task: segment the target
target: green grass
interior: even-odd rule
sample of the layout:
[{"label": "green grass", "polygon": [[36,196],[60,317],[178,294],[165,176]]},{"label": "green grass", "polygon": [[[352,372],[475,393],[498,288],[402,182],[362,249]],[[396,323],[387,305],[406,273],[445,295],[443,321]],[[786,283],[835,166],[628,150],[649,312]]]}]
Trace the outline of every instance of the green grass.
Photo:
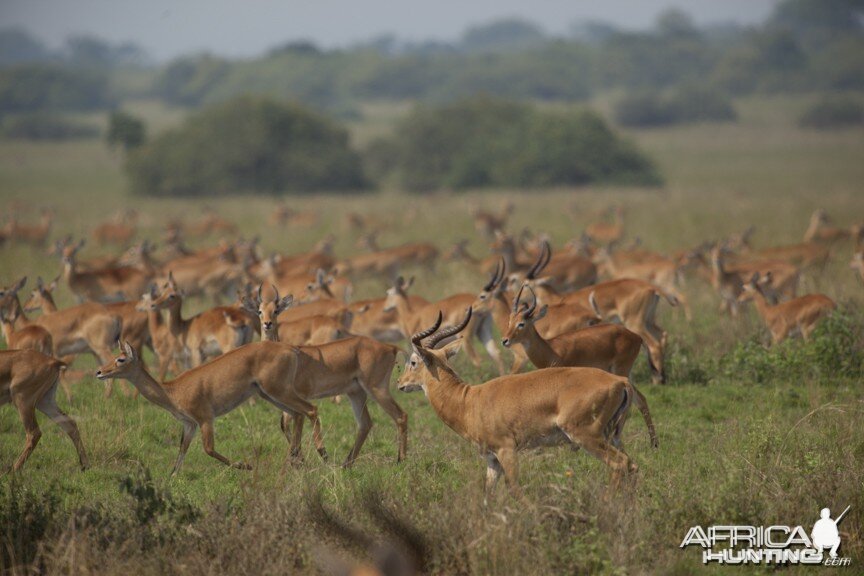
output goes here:
[{"label": "green grass", "polygon": [[[320,490],[327,505],[349,521],[376,532],[362,499],[368,491],[415,526],[430,544],[433,573],[691,574],[703,569],[698,550],[677,548],[690,526],[720,523],[801,524],[808,528],[822,507],[853,509],[842,525],[845,552],[858,567],[864,559],[864,409],[859,380],[837,377],[827,365],[798,371],[753,347],[743,359],[745,369],[758,361],[770,376],[759,384],[748,371],[721,373],[722,359],[753,338],[763,343],[767,336],[751,309],[738,321],[717,315],[718,299],[707,284],[693,276],[685,288],[696,315],[691,323],[662,303],[659,322],[670,332],[670,384],[650,387],[644,359],[633,375],[648,399],[660,437],[661,450],[651,451],[642,419],[634,409],[625,432],[625,448],[641,468],[634,490],[603,501],[608,476],[603,465],[585,454],[557,448],[522,455],[520,479],[533,506],[523,507],[500,493],[487,510],[481,503],[485,467],[476,450],[440,423],[422,394],[393,394],[410,415],[408,461],[395,465],[395,426],[374,404],[374,428],[353,470],[338,467],[353,442],[354,424],[348,403],[320,402],[326,444],[333,462],[322,463],[312,449],[307,425],[302,466],[283,468],[287,444],[278,427],[278,413],[265,402],[246,405],[216,422],[216,442],[219,452],[254,464],[252,473],[228,469],[205,455],[197,438],[177,479],[167,478],[179,442],[179,426],[170,416],[143,400],[117,393],[104,400],[101,384],[91,377],[76,385],[71,404],[59,394],[59,403],[78,421],[93,467],[80,474],[71,442],[44,418],[42,442],[20,474],[0,477],[0,509],[7,552],[47,572],[313,573],[322,549],[358,556],[324,535],[308,508],[309,494]],[[682,249],[756,225],[757,246],[801,241],[810,212],[822,206],[843,226],[864,218],[864,129],[818,134],[794,126],[803,98],[738,101],[740,123],[628,132],[657,160],[669,183],[661,190],[603,189],[496,191],[418,198],[390,193],[359,197],[325,195],[289,201],[299,209],[320,212],[318,229],[273,229],[266,221],[275,199],[241,197],[207,201],[249,235],[260,234],[264,251],[297,252],[312,246],[326,231],[337,234],[337,255],[354,253],[354,238],[343,228],[341,217],[348,209],[375,215],[384,224],[380,244],[430,239],[443,248],[464,236],[477,256],[486,254],[467,213],[471,205],[513,200],[517,208],[511,227],[547,231],[558,245],[575,235],[612,201],[625,204],[628,236],[664,252]],[[38,206],[53,205],[59,218],[54,235],[81,234],[119,208],[134,207],[142,213],[142,236],[157,237],[167,214],[197,218],[202,202],[185,200],[145,200],[127,195],[121,158],[96,141],[60,144],[0,142],[0,206],[19,205],[35,220]],[[805,277],[805,290],[826,292],[848,309],[859,336],[850,353],[860,354],[862,287],[847,267],[851,247],[839,246],[824,274]],[[419,271],[414,291],[429,298],[478,289],[484,278],[461,264],[440,264],[434,273]],[[0,285],[23,274],[54,277],[60,264],[37,251],[16,246],[0,249]],[[23,429],[13,408],[0,408],[0,466],[11,464],[23,444]],[[174,505],[141,517],[150,499],[164,503],[164,496],[132,496],[119,485],[148,468],[157,488],[170,492]],[[377,104],[365,109],[367,121],[353,127],[358,143],[384,132],[403,108]],[[144,102],[129,107],[164,128],[181,118],[180,112]],[[45,547],[39,550],[13,545],[25,524],[32,535],[44,527]],[[492,377],[489,363],[478,370],[459,357],[455,364],[469,383]],[[383,284],[366,280],[358,285],[357,298],[382,295]],[[29,503],[28,513],[12,514],[8,499]],[[95,369],[94,361],[82,357],[75,366]],[[69,305],[72,297],[61,287],[58,302]],[[194,518],[184,515],[183,502],[195,508]]]}]

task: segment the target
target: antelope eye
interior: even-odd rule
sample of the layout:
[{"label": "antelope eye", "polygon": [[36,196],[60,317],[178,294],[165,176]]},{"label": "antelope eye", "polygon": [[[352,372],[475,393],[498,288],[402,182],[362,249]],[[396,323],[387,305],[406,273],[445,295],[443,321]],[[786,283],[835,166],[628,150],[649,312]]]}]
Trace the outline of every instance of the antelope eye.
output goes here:
[{"label": "antelope eye", "polygon": [[524,328],[525,324],[524,322],[520,322],[517,326],[517,328]]},{"label": "antelope eye", "polygon": [[258,316],[262,316],[262,312],[260,310],[257,312]]},{"label": "antelope eye", "polygon": [[410,363],[410,364],[412,368],[416,367],[416,360],[412,360]]},{"label": "antelope eye", "polygon": [[125,358],[121,358],[123,357],[119,358],[118,357],[117,362],[119,364],[121,364],[125,362]]},{"label": "antelope eye", "polygon": [[487,295],[485,294],[481,294],[479,297],[480,300],[485,300],[487,297]]}]

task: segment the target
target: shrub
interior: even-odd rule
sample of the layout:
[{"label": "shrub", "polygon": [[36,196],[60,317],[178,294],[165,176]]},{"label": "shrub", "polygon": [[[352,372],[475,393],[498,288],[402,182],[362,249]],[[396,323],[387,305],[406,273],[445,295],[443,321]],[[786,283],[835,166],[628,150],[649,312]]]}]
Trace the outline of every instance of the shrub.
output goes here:
[{"label": "shrub", "polygon": [[272,193],[323,190],[357,190],[365,186],[359,158],[349,147],[347,131],[325,118],[296,105],[283,104],[264,99],[244,97],[211,107],[191,117],[179,128],[163,133],[149,143],[133,151],[128,158],[127,169],[135,193],[162,196],[189,196],[243,192]]},{"label": "shrub", "polygon": [[642,92],[625,97],[616,104],[615,111],[616,120],[623,126],[644,127],[708,121],[731,121],[736,119],[736,113],[730,100],[714,91],[696,86],[684,86],[665,94],[653,92]]},{"label": "shrub", "polygon": [[808,376],[813,377],[831,376],[858,379],[864,377],[864,340],[862,336],[862,318],[850,310],[841,308],[820,323],[807,343],[799,338],[788,340],[766,349],[757,339],[742,342],[719,361],[720,373],[731,379],[743,377],[750,382],[759,383],[778,380],[793,380]]},{"label": "shrub", "polygon": [[105,136],[106,141],[110,147],[121,145],[127,151],[131,149],[136,148],[143,144],[146,138],[146,130],[143,121],[127,113],[120,111],[115,111],[110,115],[108,129]]},{"label": "shrub", "polygon": [[3,122],[1,130],[3,137],[11,139],[38,140],[55,140],[59,141],[76,139],[91,138],[98,136],[98,130],[94,127],[67,119],[55,114],[47,113],[32,113],[6,117]]},{"label": "shrub", "polygon": [[365,159],[379,177],[390,178],[406,190],[422,192],[444,187],[462,189],[471,187],[580,185],[595,183],[658,184],[660,178],[652,162],[628,142],[620,139],[599,116],[591,112],[543,112],[524,104],[487,98],[476,98],[437,108],[419,107],[397,125],[394,136],[371,145]]},{"label": "shrub", "polygon": [[798,125],[805,128],[826,129],[841,128],[864,123],[864,106],[853,97],[835,96],[827,97],[811,105],[799,116]]}]

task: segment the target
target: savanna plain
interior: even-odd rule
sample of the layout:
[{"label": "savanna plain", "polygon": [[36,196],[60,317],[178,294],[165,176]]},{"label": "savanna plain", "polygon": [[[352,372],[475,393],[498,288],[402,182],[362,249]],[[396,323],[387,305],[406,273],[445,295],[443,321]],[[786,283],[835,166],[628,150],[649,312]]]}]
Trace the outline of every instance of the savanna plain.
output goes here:
[{"label": "savanna plain", "polygon": [[[397,465],[394,424],[375,403],[369,403],[375,425],[353,469],[338,466],[354,441],[355,425],[349,403],[319,402],[329,461],[320,460],[306,431],[303,463],[286,466],[287,445],[276,410],[265,402],[242,406],[215,423],[219,452],[252,465],[251,472],[224,467],[205,455],[197,438],[179,475],[169,478],[181,427],[165,412],[118,389],[106,400],[103,384],[90,375],[74,385],[71,402],[58,392],[58,404],[76,420],[93,466],[80,473],[73,446],[57,427],[39,415],[44,437],[22,471],[0,475],[2,570],[9,573],[132,574],[313,574],[329,556],[366,558],[367,547],[344,542],[322,520],[317,501],[336,518],[379,541],[399,541],[375,516],[382,510],[410,526],[425,553],[424,566],[434,574],[657,574],[726,573],[736,568],[702,565],[701,550],[679,547],[689,527],[697,525],[813,525],[821,508],[852,509],[840,527],[850,572],[860,572],[864,557],[864,405],[861,376],[864,353],[864,285],[849,266],[853,245],[838,243],[824,270],[804,272],[800,293],[823,292],[838,302],[838,310],[807,343],[793,339],[769,350],[769,335],[750,303],[737,319],[720,313],[717,293],[696,270],[687,271],[684,289],[693,311],[693,319],[661,302],[658,321],[668,332],[667,384],[652,384],[644,353],[637,362],[632,377],[648,399],[659,436],[659,450],[651,447],[643,420],[633,411],[623,441],[640,470],[632,485],[608,496],[608,468],[586,454],[563,447],[530,452],[521,457],[520,478],[528,502],[511,499],[503,488],[484,506],[485,464],[474,447],[446,428],[421,394],[392,393],[409,415],[409,457]],[[259,236],[262,253],[306,251],[327,234],[334,233],[336,256],[355,254],[356,234],[344,226],[344,215],[351,210],[379,222],[381,246],[428,240],[443,250],[465,238],[470,252],[485,258],[489,245],[474,229],[471,207],[497,208],[507,200],[516,206],[508,228],[547,233],[556,247],[576,237],[613,203],[624,207],[626,239],[667,254],[727,238],[755,225],[754,247],[800,243],[813,210],[822,208],[841,226],[864,221],[864,130],[806,131],[794,124],[804,100],[788,97],[741,99],[739,123],[626,131],[659,165],[666,183],[655,189],[589,188],[545,190],[498,190],[419,196],[390,191],[361,195],[318,195],[287,198],[291,208],[318,213],[314,226],[271,226],[268,216],[282,200],[239,195],[201,200],[148,199],[127,194],[121,155],[99,141],[58,143],[0,142],[0,206],[19,205],[35,222],[40,208],[51,206],[57,215],[52,237],[89,237],[89,230],[118,210],[133,208],[140,213],[139,238],[159,239],[168,217],[199,218],[205,204],[237,224],[243,236]],[[417,277],[412,292],[431,300],[459,292],[479,292],[487,277],[466,263],[439,261],[434,269],[406,270]],[[58,259],[24,245],[0,248],[0,284],[9,285],[20,277],[52,279],[62,270]],[[10,466],[25,438],[17,413],[9,405],[0,411],[0,466]],[[377,103],[351,128],[359,143],[385,131],[404,108]],[[183,113],[142,101],[131,107],[154,127],[173,125]],[[459,354],[453,364],[466,382],[479,383],[498,375],[487,356],[479,369]],[[355,298],[381,297],[387,287],[381,279],[356,282]],[[75,301],[62,282],[56,293],[61,308]],[[95,360],[81,356],[74,368],[96,371]],[[192,299],[184,310],[188,314],[210,303]],[[737,570],[763,574],[769,568],[748,566]],[[788,573],[809,573],[820,568],[792,567]],[[83,251],[95,257],[100,249],[88,244]]]}]

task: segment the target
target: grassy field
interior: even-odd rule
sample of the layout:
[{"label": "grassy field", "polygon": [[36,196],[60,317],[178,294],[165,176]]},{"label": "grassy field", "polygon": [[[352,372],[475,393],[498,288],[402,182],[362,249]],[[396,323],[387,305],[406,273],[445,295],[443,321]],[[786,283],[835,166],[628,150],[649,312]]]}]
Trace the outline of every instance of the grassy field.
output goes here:
[{"label": "grassy field", "polygon": [[[602,497],[609,477],[601,462],[563,448],[523,455],[520,478],[532,505],[522,506],[501,492],[487,509],[481,502],[485,466],[475,449],[440,423],[422,394],[393,394],[410,416],[409,459],[396,466],[395,428],[378,406],[371,408],[375,426],[354,469],[338,467],[353,442],[354,422],[348,404],[320,403],[326,442],[334,461],[322,464],[306,438],[304,465],[285,468],[286,442],[278,427],[278,412],[263,402],[241,408],[216,422],[216,447],[230,458],[250,461],[252,473],[224,468],[204,454],[196,438],[180,476],[169,480],[180,428],[170,416],[145,401],[118,394],[107,400],[93,377],[78,383],[71,404],[58,394],[60,405],[76,418],[92,462],[90,471],[78,473],[72,443],[46,420],[41,444],[20,474],[0,476],[1,568],[23,574],[35,570],[70,573],[317,573],[316,559],[327,549],[362,557],[360,550],[346,550],[317,523],[308,503],[316,492],[340,516],[369,532],[377,532],[366,503],[371,497],[414,525],[428,545],[430,573],[457,574],[689,574],[703,570],[699,550],[678,548],[688,529],[698,524],[812,525],[822,507],[853,509],[841,526],[844,556],[851,556],[855,573],[864,561],[864,410],[860,386],[864,290],[848,268],[850,246],[839,246],[824,273],[804,278],[804,290],[824,292],[840,302],[842,311],[809,345],[794,342],[770,353],[762,346],[768,337],[752,310],[735,320],[718,315],[718,299],[704,282],[693,276],[685,288],[695,312],[693,321],[661,304],[660,322],[669,332],[670,383],[651,387],[644,359],[638,362],[634,378],[648,398],[660,438],[660,450],[651,450],[644,425],[635,410],[625,433],[625,447],[641,468],[634,488],[606,501]],[[276,199],[221,198],[207,203],[238,223],[245,235],[260,235],[263,251],[304,251],[328,231],[337,234],[336,254],[347,255],[357,250],[340,217],[349,209],[373,215],[388,225],[379,238],[383,246],[411,240],[433,241],[441,247],[468,237],[473,254],[487,254],[467,212],[474,205],[496,206],[506,197],[518,207],[510,227],[549,232],[557,245],[575,236],[612,201],[625,205],[628,236],[664,252],[690,247],[757,225],[755,243],[760,246],[801,241],[810,213],[821,206],[842,225],[864,220],[864,129],[822,133],[798,130],[793,122],[803,103],[795,99],[753,99],[739,103],[740,123],[632,132],[631,136],[657,160],[668,182],[663,189],[505,190],[419,198],[391,193],[350,197],[327,195],[290,200],[298,209],[318,211],[321,223],[313,229],[270,228],[266,219]],[[56,144],[1,141],[0,146],[0,206],[25,205],[34,219],[39,206],[53,205],[59,218],[54,235],[80,234],[121,207],[135,207],[142,215],[142,236],[157,237],[167,215],[198,218],[202,203],[182,200],[145,200],[127,195],[120,156],[96,141]],[[414,290],[429,299],[479,289],[484,279],[462,264],[441,263],[433,274],[419,271]],[[59,262],[26,247],[0,248],[0,284],[7,285],[21,275],[52,277],[59,272]],[[23,444],[23,430],[14,409],[0,409],[0,466],[11,464]],[[367,109],[367,122],[351,127],[361,143],[387,130],[396,115],[382,104]],[[181,113],[144,102],[133,108],[163,129],[180,119]],[[459,356],[454,363],[468,382],[480,382],[494,375],[490,363],[477,370]],[[382,283],[368,280],[359,284],[356,297],[382,296]],[[57,292],[61,306],[73,301],[64,287]],[[75,366],[94,368],[93,360],[81,358]]]}]

